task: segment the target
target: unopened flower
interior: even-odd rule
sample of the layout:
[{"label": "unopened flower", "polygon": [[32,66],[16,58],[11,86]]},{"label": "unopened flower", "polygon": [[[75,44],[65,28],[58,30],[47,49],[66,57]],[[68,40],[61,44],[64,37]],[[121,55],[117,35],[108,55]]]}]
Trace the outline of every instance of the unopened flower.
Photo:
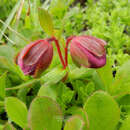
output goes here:
[{"label": "unopened flower", "polygon": [[79,66],[82,66],[90,68],[99,68],[105,65],[106,63],[106,52],[104,47],[106,44],[106,42],[102,40],[92,36],[74,36],[76,37],[72,38],[70,45],[70,51],[72,59],[75,64]]},{"label": "unopened flower", "polygon": [[38,40],[34,42],[29,44],[26,46],[24,48],[18,55],[16,59],[16,63],[18,64],[25,75],[31,75],[35,77],[36,77],[44,71],[50,64],[52,60],[53,54],[53,48],[51,44],[46,40]]}]

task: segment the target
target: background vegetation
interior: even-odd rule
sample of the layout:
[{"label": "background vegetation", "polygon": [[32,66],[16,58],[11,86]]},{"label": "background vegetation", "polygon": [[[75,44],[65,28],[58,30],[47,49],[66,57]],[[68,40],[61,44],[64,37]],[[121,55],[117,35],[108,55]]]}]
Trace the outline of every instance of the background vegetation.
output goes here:
[{"label": "background vegetation", "polygon": [[[0,125],[1,129],[29,129],[30,127],[35,130],[40,130],[46,128],[49,130],[60,130],[64,127],[64,130],[73,130],[73,128],[88,130],[130,130],[130,1],[128,0],[59,0],[4,0],[0,0]],[[64,83],[62,80],[66,74],[66,70],[63,70],[56,52],[54,55],[52,63],[48,69],[44,72],[40,78],[34,79],[29,76],[24,76],[20,69],[14,62],[14,58],[17,53],[22,48],[29,43],[38,39],[43,39],[49,37],[43,30],[39,23],[38,14],[38,7],[41,7],[47,10],[52,15],[55,31],[55,36],[59,39],[62,50],[65,45],[66,38],[72,35],[91,35],[103,39],[107,42],[107,62],[106,66],[100,69],[96,69],[77,68],[72,62],[71,57],[69,57],[69,71],[68,78]],[[50,108],[48,112],[46,111]]]}]

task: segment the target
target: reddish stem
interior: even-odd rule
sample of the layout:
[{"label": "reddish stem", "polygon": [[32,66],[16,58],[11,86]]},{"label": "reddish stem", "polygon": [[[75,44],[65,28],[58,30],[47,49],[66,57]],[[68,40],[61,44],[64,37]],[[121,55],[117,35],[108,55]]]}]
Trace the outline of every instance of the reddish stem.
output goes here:
[{"label": "reddish stem", "polygon": [[60,59],[60,60],[62,64],[64,69],[66,68],[65,64],[61,51],[60,46],[58,40],[54,37],[47,39],[49,41],[54,41],[56,45],[57,49]]},{"label": "reddish stem", "polygon": [[67,39],[65,50],[65,69],[68,65],[68,46],[70,42],[75,36],[72,36],[68,38]]}]

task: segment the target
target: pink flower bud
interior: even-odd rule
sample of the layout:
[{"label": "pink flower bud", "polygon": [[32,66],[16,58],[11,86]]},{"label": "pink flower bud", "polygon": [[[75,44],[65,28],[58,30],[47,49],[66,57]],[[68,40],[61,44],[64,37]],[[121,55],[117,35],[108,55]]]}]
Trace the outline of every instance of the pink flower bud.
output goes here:
[{"label": "pink flower bud", "polygon": [[46,69],[50,64],[52,60],[53,54],[53,48],[51,44],[46,40],[38,40],[34,42],[29,44],[26,46],[24,48],[18,55],[16,60],[17,64],[18,64],[25,75],[34,75],[32,76],[36,77]]},{"label": "pink flower bud", "polygon": [[72,59],[76,65],[81,66],[83,66],[89,68],[99,68],[105,65],[106,63],[106,52],[104,47],[106,44],[106,42],[100,39],[96,38],[92,36],[75,36],[72,40],[70,46],[70,51],[72,58]]}]

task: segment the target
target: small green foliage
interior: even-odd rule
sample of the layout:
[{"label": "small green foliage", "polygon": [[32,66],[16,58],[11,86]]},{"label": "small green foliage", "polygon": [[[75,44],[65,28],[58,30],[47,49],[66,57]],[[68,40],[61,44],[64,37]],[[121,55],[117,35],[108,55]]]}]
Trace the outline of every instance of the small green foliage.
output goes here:
[{"label": "small green foliage", "polygon": [[40,8],[38,10],[39,14],[39,18],[40,24],[43,29],[47,34],[52,35],[54,34],[54,31],[53,24],[51,16],[48,12],[49,11],[44,10],[46,9]]},{"label": "small green foliage", "polygon": [[119,95],[119,97],[129,93],[130,89],[129,85],[130,87],[130,77],[129,79],[130,71],[130,60],[128,61],[121,66],[118,70],[114,81],[111,85],[110,89],[110,93],[113,95],[116,95],[117,98]]},{"label": "small green foliage", "polygon": [[6,123],[3,127],[3,130],[15,130],[15,129],[10,123]]},{"label": "small green foliage", "polygon": [[[130,4],[129,0],[51,0],[1,0],[0,3],[0,130],[13,130],[18,129],[31,130],[62,130],[60,129],[69,130],[130,130],[130,50]],[[81,35],[91,35],[104,40],[107,42],[106,49],[107,59],[107,63],[104,67],[97,69],[86,68],[82,67],[78,68],[73,64],[71,56],[68,55],[68,59],[69,67],[63,70],[61,67],[58,55],[55,53],[57,49],[52,42],[54,54],[52,63],[48,69],[37,80],[30,76],[25,76],[19,67],[14,62],[16,53],[29,43],[34,40],[50,38],[52,35],[56,37],[60,43],[62,53],[64,54],[64,48],[67,37],[74,35],[80,36]]]},{"label": "small green foliage", "polygon": [[68,119],[68,122],[67,120],[64,128],[64,130],[79,130],[83,129],[84,125],[84,122],[80,116],[72,116],[72,117]]},{"label": "small green foliage", "polygon": [[83,81],[85,82],[78,80],[72,82],[75,92],[76,91],[78,98],[77,99],[77,103],[80,104],[84,104],[84,103],[89,96],[95,91],[95,87],[93,82],[89,82],[86,86],[86,82],[88,81]]},{"label": "small green foliage", "polygon": [[48,85],[55,84],[64,78],[67,72],[66,70],[62,70],[61,68],[56,68],[52,69],[52,70],[42,77],[41,78],[41,82],[45,84],[43,85]]},{"label": "small green foliage", "polygon": [[54,86],[52,85],[50,86],[43,86],[39,89],[38,96],[46,96],[52,98],[53,100],[57,100],[56,99],[57,96],[55,90],[54,92],[55,87],[54,89],[55,85]]},{"label": "small green foliage", "polygon": [[95,71],[95,70],[87,68],[89,69],[87,69],[83,67],[79,68],[71,67],[70,65],[70,70],[69,77],[70,81],[73,80],[71,81],[78,79],[87,79],[85,78],[89,79],[92,78],[93,74]]},{"label": "small green foliage", "polygon": [[[98,91],[96,92],[91,96],[89,98],[86,102],[84,106],[84,108],[86,111],[87,112],[90,125],[90,130],[103,130],[101,129],[108,130],[115,130],[117,124],[120,118],[120,110],[117,103],[114,100],[110,95],[102,91]],[[105,127],[106,126],[108,127]]]},{"label": "small green foliage", "polygon": [[33,130],[37,130],[35,129],[41,130],[45,129],[50,130],[54,129],[57,130],[61,130],[62,124],[62,112],[58,104],[50,98],[46,97],[36,97],[32,102],[29,109],[28,119],[30,128]]},{"label": "small green foliage", "polygon": [[57,94],[57,102],[60,104],[63,111],[64,113],[65,111],[65,110],[71,103],[74,95],[74,91],[73,91],[64,84],[65,83],[60,82],[56,87],[55,90]]},{"label": "small green foliage", "polygon": [[103,67],[97,70],[97,72],[98,72],[101,79],[105,87],[106,91],[110,90],[109,89],[109,85],[110,86],[113,80],[112,69],[111,65],[112,67],[112,65],[109,59],[107,60],[107,64]]},{"label": "small green foliage", "polygon": [[68,109],[67,113],[70,114],[74,115],[72,116],[76,115],[80,116],[84,122],[84,125],[83,130],[88,130],[89,128],[89,123],[88,116],[85,110],[81,108],[77,107],[70,107],[72,108]]},{"label": "small green foliage", "polygon": [[25,105],[25,104],[18,99],[14,97],[9,97],[5,99],[5,105],[6,111],[10,119],[23,128],[25,128],[27,125],[27,112],[28,114],[27,109]]},{"label": "small green foliage", "polygon": [[6,74],[8,73],[4,73],[1,77],[0,75],[0,99],[4,100],[3,99],[5,98],[5,94],[6,82]]},{"label": "small green foliage", "polygon": [[123,122],[122,126],[121,126],[120,130],[129,130],[130,128],[130,114]]}]

